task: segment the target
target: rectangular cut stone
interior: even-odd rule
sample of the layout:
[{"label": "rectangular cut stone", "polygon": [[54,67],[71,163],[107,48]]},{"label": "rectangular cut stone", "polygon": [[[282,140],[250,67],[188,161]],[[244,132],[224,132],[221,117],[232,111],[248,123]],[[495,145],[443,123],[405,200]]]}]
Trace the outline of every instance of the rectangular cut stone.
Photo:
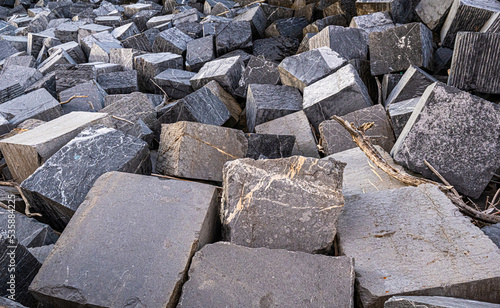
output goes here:
[{"label": "rectangular cut stone", "polygon": [[258,134],[253,133],[246,135],[248,140],[248,149],[246,157],[256,159],[271,159],[291,157],[295,141],[295,136],[289,135]]},{"label": "rectangular cut stone", "polygon": [[374,13],[387,11],[391,13],[395,22],[400,23],[405,23],[409,22],[412,18],[412,10],[413,12],[412,4],[410,0],[357,0],[355,4],[357,13],[359,15],[365,15]]},{"label": "rectangular cut stone", "polygon": [[220,56],[227,53],[238,49],[247,50],[251,49],[252,45],[252,25],[250,21],[242,20],[232,21],[218,33],[215,39],[215,43],[216,51],[217,55]]},{"label": "rectangular cut stone", "polygon": [[395,295],[425,295],[458,296],[467,299],[481,300],[500,303],[500,295],[497,291],[500,286],[500,268],[490,266],[500,262],[500,250],[467,218],[460,214],[458,208],[434,185],[427,184],[416,187],[409,187],[346,197],[344,211],[339,219],[338,230],[339,248],[341,253],[356,260],[355,268],[358,287],[356,296],[360,301],[362,308],[383,307],[385,301]]},{"label": "rectangular cut stone", "polygon": [[[357,147],[352,149],[351,149],[328,156],[336,160],[347,164],[344,170],[343,177],[343,192],[344,196],[348,196],[362,194],[403,187],[407,186],[400,181],[393,178],[375,165],[365,154],[362,150]],[[379,146],[375,145],[376,149],[382,158],[390,165],[397,170],[402,170],[405,169],[395,163],[389,153],[385,151]]]},{"label": "rectangular cut stone", "polygon": [[157,35],[154,41],[153,48],[153,52],[169,52],[180,55],[184,54],[187,48],[187,43],[193,40],[192,38],[177,28],[175,27],[166,30]]},{"label": "rectangular cut stone", "polygon": [[127,71],[102,74],[98,76],[97,81],[102,88],[109,94],[127,94],[138,91],[137,70],[127,70]]},{"label": "rectangular cut stone", "polygon": [[474,198],[478,198],[485,188],[495,172],[500,166],[500,125],[500,106],[449,86],[439,83],[433,83],[424,93],[398,139],[391,153],[395,161],[415,172],[437,179],[432,171],[424,163],[425,159],[452,185],[461,193]]},{"label": "rectangular cut stone", "polygon": [[[222,242],[207,245],[194,256],[189,273],[189,279],[184,285],[180,302],[178,307],[254,307],[273,305],[277,307],[292,307],[300,303],[306,303],[312,307],[326,307],[334,304],[339,307],[353,307],[354,281],[354,261],[346,257],[332,257],[265,248],[253,249]],[[240,284],[247,288],[239,288]]]},{"label": "rectangular cut stone", "polygon": [[309,51],[324,46],[329,47],[340,55],[348,60],[355,59],[367,59],[368,49],[368,33],[362,29],[350,28],[339,26],[328,26],[312,37],[309,41]]},{"label": "rectangular cut stone", "polygon": [[468,300],[460,298],[437,296],[395,296],[390,299],[385,303],[384,308],[393,308],[416,307],[427,307],[440,308],[459,307],[492,308],[498,308],[498,304]]},{"label": "rectangular cut stone", "polygon": [[411,23],[392,28],[379,32],[371,32],[369,38],[371,71],[373,76],[394,72],[404,71],[412,65],[432,70],[433,66],[433,48],[432,33],[423,23]]},{"label": "rectangular cut stone", "polygon": [[193,88],[196,90],[202,87],[209,82],[213,80],[217,81],[224,89],[231,94],[235,94],[235,90],[237,89],[239,80],[244,69],[244,65],[241,56],[233,56],[235,57],[223,58],[205,63],[196,75],[192,77],[190,81]]},{"label": "rectangular cut stone", "polygon": [[224,164],[228,161],[245,157],[248,147],[248,143],[243,132],[235,129],[226,128],[198,123],[188,122],[181,121],[173,124],[166,124],[162,125],[162,131],[160,141],[160,146],[158,152],[157,171],[162,174],[194,179],[222,182],[222,171]]},{"label": "rectangular cut stone", "polygon": [[255,40],[253,43],[253,56],[263,56],[266,60],[271,61],[278,63],[282,61],[285,58],[289,56],[295,55],[299,47],[300,41],[295,38],[283,36],[277,36],[263,39]]},{"label": "rectangular cut stone", "polygon": [[18,134],[6,139],[0,140],[0,149],[6,161],[13,178],[19,183],[23,181],[28,177],[50,157],[86,127],[96,124],[102,124],[110,126],[111,122],[109,118],[106,114],[85,112],[73,112],[41,125],[22,134]]},{"label": "rectangular cut stone", "polygon": [[438,80],[424,71],[413,65],[411,65],[390,93],[385,102],[385,107],[388,108],[391,104],[419,97],[423,94],[427,87]]},{"label": "rectangular cut stone", "polygon": [[[88,197],[81,205],[31,285],[31,290],[38,299],[55,307],[82,306],[109,307],[133,305],[142,305],[146,307],[165,307],[172,308],[176,306],[191,258],[198,249],[216,240],[217,212],[217,191],[215,187],[204,184],[181,181],[165,180],[154,177],[117,172],[110,172],[101,176],[89,191]],[[127,230],[126,226],[149,226],[145,228]],[[149,210],[139,215],[136,210],[147,206]],[[120,210],[116,211],[116,204],[120,204]],[[126,230],[128,236],[122,236]],[[89,235],[82,238],[82,234]]]},{"label": "rectangular cut stone", "polygon": [[298,39],[302,39],[303,28],[307,26],[308,22],[306,18],[302,17],[291,17],[293,18],[279,19],[273,22],[265,31],[265,36],[268,37],[284,36]]},{"label": "rectangular cut stone", "polygon": [[100,125],[96,125],[85,129],[53,155],[39,168],[21,184],[24,193],[35,211],[43,215],[42,219],[58,231],[62,231],[70,220],[76,210],[84,200],[88,192],[96,180],[103,174],[110,171],[117,171],[149,174],[151,170],[151,163],[147,143],[135,137],[123,133],[117,130]]},{"label": "rectangular cut stone", "polygon": [[338,218],[344,205],[344,198],[342,192],[342,176],[345,165],[332,159],[322,160],[298,156],[269,160],[240,159],[229,162],[224,166],[223,199],[221,211],[222,223],[225,239],[234,244],[255,248],[262,247],[312,253],[328,253],[332,248]]},{"label": "rectangular cut stone", "polygon": [[[381,146],[385,151],[390,152],[395,142],[394,134],[388,117],[385,110],[382,105],[375,105],[370,107],[361,109],[345,115],[342,118],[358,127],[365,123],[373,122],[374,126],[365,132],[366,135],[372,144]],[[348,131],[343,128],[336,120],[328,120],[321,123],[319,127],[319,131],[321,136],[321,143],[326,155],[329,155],[357,147]]]},{"label": "rectangular cut stone", "polygon": [[374,32],[379,32],[391,28],[395,27],[393,19],[387,11],[379,12],[353,17],[350,24],[350,27],[362,29],[369,33]]},{"label": "rectangular cut stone", "polygon": [[445,0],[441,1],[427,0],[421,0],[417,6],[416,5],[415,11],[418,16],[427,27],[431,30],[435,30],[441,23],[446,17],[448,12],[454,1],[455,0]]},{"label": "rectangular cut stone", "polygon": [[455,43],[455,39],[458,32],[463,32],[467,31],[476,32],[482,28],[492,15],[500,11],[500,5],[499,1],[493,0],[454,0],[440,34],[442,46],[450,48],[453,48]]},{"label": "rectangular cut stone", "polygon": [[195,73],[177,69],[167,69],[162,72],[154,77],[154,81],[166,92],[169,97],[176,99],[180,99],[193,92],[193,90],[190,83],[190,79],[195,75]]},{"label": "rectangular cut stone", "polygon": [[314,135],[311,130],[311,127],[306,115],[303,111],[299,111],[280,118],[258,125],[255,128],[256,133],[263,134],[292,135],[296,137],[292,155],[299,155],[309,157],[319,158],[319,155]]},{"label": "rectangular cut stone", "polygon": [[27,67],[16,65],[12,65],[10,66],[4,66],[2,71],[0,74],[0,103],[3,103],[7,101],[11,100],[24,94],[25,90],[44,76],[35,68]]},{"label": "rectangular cut stone", "polygon": [[134,62],[134,66],[138,73],[138,77],[139,87],[150,92],[158,91],[154,85],[150,80],[163,71],[170,68],[175,69],[183,69],[183,60],[182,56],[168,52],[164,53],[150,53],[142,55],[135,57]]},{"label": "rectangular cut stone", "polygon": [[[87,82],[79,84],[73,87],[60,92],[59,97],[61,102],[68,102],[62,105],[63,110],[65,114],[75,111],[84,111],[93,112],[98,111],[102,109],[104,104],[104,98],[107,94],[104,90],[95,80],[92,80]],[[80,96],[82,97],[77,97],[70,99],[75,96]]]},{"label": "rectangular cut stone", "polygon": [[236,94],[241,97],[246,97],[247,93],[248,85],[253,84],[262,84],[277,85],[280,81],[280,75],[278,69],[278,65],[274,62],[265,60],[263,57],[258,57],[252,56],[249,61],[244,70],[238,84],[239,86],[237,90],[236,89]]},{"label": "rectangular cut stone", "polygon": [[189,41],[186,46],[186,69],[191,71],[196,72],[206,63],[214,59],[215,58],[214,37],[215,36],[210,35],[197,39]]},{"label": "rectangular cut stone", "polygon": [[342,116],[354,111],[371,106],[372,102],[365,85],[359,76],[353,65],[349,64],[330,75],[308,86],[304,90],[304,98],[303,107],[306,114],[313,127],[317,130],[321,122],[327,120],[334,115]]},{"label": "rectangular cut stone", "polygon": [[500,33],[482,33],[462,32],[457,34],[455,44],[451,67],[448,80],[449,85],[468,91],[472,90],[485,93],[496,94],[500,94],[500,74],[491,73],[500,71]]}]

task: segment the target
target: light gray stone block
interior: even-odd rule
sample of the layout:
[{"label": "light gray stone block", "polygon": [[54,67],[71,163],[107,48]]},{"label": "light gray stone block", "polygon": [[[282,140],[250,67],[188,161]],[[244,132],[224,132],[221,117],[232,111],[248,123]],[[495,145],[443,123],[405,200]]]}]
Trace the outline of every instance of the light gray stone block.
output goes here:
[{"label": "light gray stone block", "polygon": [[446,17],[448,12],[454,1],[454,0],[435,1],[431,0],[421,0],[417,6],[416,5],[415,11],[418,16],[426,25],[430,30],[434,30],[443,22]]}]

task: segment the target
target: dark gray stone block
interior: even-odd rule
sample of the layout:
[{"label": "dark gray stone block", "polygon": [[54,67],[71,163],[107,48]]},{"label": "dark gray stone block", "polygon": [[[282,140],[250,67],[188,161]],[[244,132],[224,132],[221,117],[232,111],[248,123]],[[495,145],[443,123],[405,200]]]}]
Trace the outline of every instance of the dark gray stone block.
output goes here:
[{"label": "dark gray stone block", "polygon": [[449,74],[448,84],[455,87],[468,91],[472,90],[485,93],[496,94],[500,94],[500,75],[492,73],[500,71],[500,33],[478,33],[466,32],[457,34],[451,67]]},{"label": "dark gray stone block", "polygon": [[394,88],[402,78],[403,74],[399,73],[394,73],[390,74],[384,74],[381,85],[382,87],[382,100],[385,105],[385,101]]},{"label": "dark gray stone block", "polygon": [[[95,34],[87,36],[80,40],[80,45],[86,56],[88,57],[90,54],[91,49],[94,44],[99,41],[104,42],[113,42],[116,44],[120,44],[120,41],[116,40],[109,32],[105,31],[106,32],[102,32]],[[120,48],[122,47],[117,47]]]},{"label": "dark gray stone block", "polygon": [[197,90],[213,80],[217,81],[225,90],[231,94],[234,94],[238,86],[238,83],[241,78],[241,75],[244,69],[244,64],[240,56],[234,56],[234,57],[219,59],[208,62],[201,68],[197,74],[190,79],[193,89]]},{"label": "dark gray stone block", "polygon": [[234,50],[241,49],[251,50],[252,46],[252,26],[250,21],[241,20],[243,21],[233,21],[226,26],[223,30],[219,32],[215,39],[216,49],[217,55],[220,56]]},{"label": "dark gray stone block", "polygon": [[125,70],[133,70],[134,68],[134,58],[143,54],[145,54],[146,53],[140,50],[135,50],[131,48],[120,48],[118,49],[111,49],[110,54],[110,63],[113,64],[119,64]]},{"label": "dark gray stone block", "polygon": [[481,229],[500,249],[500,223],[498,223],[496,224],[484,227]]},{"label": "dark gray stone block", "polygon": [[179,24],[178,25],[177,23],[176,28],[180,30],[189,36],[194,39],[201,38],[203,35],[203,26],[197,22],[184,22]]},{"label": "dark gray stone block", "polygon": [[443,177],[461,193],[474,198],[479,197],[498,168],[500,160],[500,127],[496,124],[500,123],[500,106],[449,86],[439,83],[435,83],[427,88],[398,139],[391,153],[396,162],[415,172],[422,173],[425,177],[436,178],[430,169],[424,164],[424,160],[428,161]]},{"label": "dark gray stone block", "polygon": [[204,87],[208,89],[224,104],[231,115],[231,117],[224,125],[228,127],[234,127],[240,119],[243,112],[240,104],[236,101],[234,97],[222,88],[219,83],[215,81],[210,81],[212,82],[207,83]]},{"label": "dark gray stone block", "polygon": [[309,51],[309,41],[316,33],[306,33],[304,36],[303,40],[302,40],[296,53],[297,54],[303,53],[304,52]]},{"label": "dark gray stone block", "polygon": [[348,60],[355,59],[367,59],[368,49],[368,33],[362,29],[348,28],[340,26],[328,26],[309,40],[309,48],[310,50],[322,47],[329,47],[340,55]]},{"label": "dark gray stone block", "polygon": [[453,55],[453,50],[445,47],[439,47],[434,54],[434,60],[435,64],[434,69],[434,74],[443,73],[441,74],[448,75],[446,69],[450,67]]},{"label": "dark gray stone block", "polygon": [[48,30],[38,33],[28,33],[28,40],[27,51],[28,55],[33,55],[31,56],[37,57],[39,53],[42,48],[43,42],[45,39],[50,37],[53,38],[55,37],[53,31],[46,31]]},{"label": "dark gray stone block", "polygon": [[261,57],[256,57],[252,56],[246,67],[242,74],[236,94],[242,97],[246,97],[248,85],[253,84],[262,84],[277,85],[280,81],[280,77],[278,69],[278,65],[273,62],[265,60],[265,58]]},{"label": "dark gray stone block", "polygon": [[122,41],[132,36],[139,34],[140,32],[135,23],[133,21],[122,26],[115,28],[111,33],[115,38],[121,41]]},{"label": "dark gray stone block", "polygon": [[225,238],[232,243],[255,248],[262,247],[312,253],[326,253],[331,250],[336,232],[336,224],[344,203],[342,191],[342,175],[345,164],[331,159],[322,160],[297,156],[287,158],[264,160],[241,159],[226,163],[224,168],[223,201],[221,210],[222,222]]},{"label": "dark gray stone block", "polygon": [[81,84],[92,80],[96,78],[96,72],[93,66],[87,65],[70,65],[58,65],[54,71],[55,75],[55,89],[57,93],[59,93],[65,90]]},{"label": "dark gray stone block", "polygon": [[162,174],[186,178],[222,182],[222,171],[224,164],[228,161],[240,158],[245,157],[248,149],[248,142],[243,132],[239,130],[198,123],[188,122],[183,121],[172,124],[163,124],[160,142],[160,147],[158,152],[157,171]]},{"label": "dark gray stone block", "polygon": [[272,23],[280,19],[285,19],[293,17],[295,11],[290,8],[282,7],[281,6],[269,5],[263,2],[260,6],[264,12],[266,17],[266,27],[270,26]]},{"label": "dark gray stone block", "polygon": [[170,98],[176,99],[180,99],[193,92],[193,90],[190,83],[190,79],[195,75],[195,73],[187,71],[175,69],[167,69],[154,77],[154,81],[165,91]]},{"label": "dark gray stone block", "polygon": [[74,213],[80,205],[96,180],[103,174],[110,171],[118,171],[147,174],[151,173],[151,165],[147,143],[137,138],[123,133],[117,130],[100,125],[96,125],[85,129],[74,139],[68,143],[52,156],[26,180],[21,185],[24,193],[35,211],[43,214],[43,219],[56,230],[62,231],[70,220]]},{"label": "dark gray stone block", "polygon": [[415,108],[419,101],[421,97],[418,97],[395,103],[389,104],[387,111],[389,114],[396,139],[399,137]]},{"label": "dark gray stone block", "polygon": [[249,132],[254,132],[255,126],[284,116],[293,113],[302,109],[302,97],[299,91],[293,87],[264,84],[249,84],[246,103],[246,112],[247,124]]},{"label": "dark gray stone block", "polygon": [[456,0],[451,7],[445,22],[440,32],[442,46],[454,49],[455,39],[458,32],[464,32],[468,31],[473,32],[477,32],[482,28],[492,15],[500,11],[500,3],[495,0],[481,0],[477,1],[465,0]]},{"label": "dark gray stone block", "polygon": [[187,43],[186,52],[186,62],[185,60],[187,70],[196,72],[206,63],[214,59],[215,58],[214,39],[212,35],[207,36],[193,40]]},{"label": "dark gray stone block", "polygon": [[104,91],[108,94],[127,94],[138,91],[137,71],[133,70],[127,70],[127,71],[102,74],[98,76],[97,81]]},{"label": "dark gray stone block", "polygon": [[29,252],[42,264],[43,264],[52,250],[54,246],[54,244],[49,244],[51,245],[47,245],[38,247],[28,248]]},{"label": "dark gray stone block", "polygon": [[449,297],[435,296],[394,296],[387,301],[384,305],[384,308],[398,308],[411,307],[434,308],[451,308],[455,307],[468,308],[496,308],[500,305],[491,303],[468,300],[460,298]]},{"label": "dark gray stone block", "polygon": [[79,27],[78,34],[78,41],[79,41],[85,37],[94,34],[102,32],[108,32],[113,30],[113,27],[107,25],[103,25],[91,23],[92,24],[87,24]]},{"label": "dark gray stone block", "polygon": [[[384,107],[380,105],[375,105],[370,107],[361,109],[345,115],[342,118],[350,123],[354,123],[358,127],[365,123],[374,122],[374,126],[366,131],[366,135],[372,144],[381,146],[385,151],[390,152],[394,144],[395,140],[393,131]],[[321,135],[321,144],[324,149],[326,155],[329,155],[357,147],[351,136],[339,123],[334,120],[323,121],[319,126],[319,131]]]},{"label": "dark gray stone block", "polygon": [[86,97],[80,97],[74,98],[67,103],[61,105],[64,113],[67,114],[74,111],[82,111],[95,112],[101,110],[104,106],[104,98],[107,94],[101,86],[94,80],[93,80],[75,86],[60,92],[59,97],[60,101],[64,102],[68,101],[71,97],[75,96],[88,96]]},{"label": "dark gray stone block", "polygon": [[[227,307],[260,306],[272,305],[287,307],[294,306],[298,303],[306,303],[314,307],[328,306],[333,303],[343,307],[353,306],[354,280],[353,260],[345,257],[329,257],[282,250],[258,249],[253,249],[222,242],[205,246],[199,253],[195,254],[189,273],[189,279],[184,285],[179,307],[223,306]],[[239,288],[240,284],[249,288]]]},{"label": "dark gray stone block", "polygon": [[63,49],[56,49],[53,54],[44,61],[38,66],[38,70],[43,74],[45,75],[55,70],[56,70],[58,65],[75,65],[77,64],[75,60]]},{"label": "dark gray stone block", "polygon": [[125,16],[125,17],[129,18],[141,11],[144,10],[149,10],[152,8],[152,4],[142,3],[136,3],[134,4],[126,5],[123,7],[124,11],[123,12]]},{"label": "dark gray stone block", "polygon": [[390,93],[385,102],[385,107],[388,108],[391,104],[403,101],[422,96],[427,87],[437,81],[435,78],[428,74],[424,71],[415,66],[411,65],[394,88]]},{"label": "dark gray stone block", "polygon": [[[175,307],[181,292],[181,286],[186,277],[191,258],[198,249],[217,240],[217,189],[213,186],[192,182],[163,180],[156,177],[131,174],[119,172],[110,172],[101,176],[95,183],[58,242],[31,285],[31,290],[37,298],[44,302],[59,307],[91,305],[103,307],[135,305],[150,307]],[[128,225],[149,226],[143,230],[129,231],[127,237],[123,236],[125,218]],[[151,209],[137,216],[137,206]],[[115,204],[121,204],[120,211],[116,210]],[[81,239],[82,234],[92,235]],[[144,265],[139,265],[140,260],[146,261]],[[109,277],[103,280],[95,277]],[[124,249],[125,245],[134,249]],[[157,215],[163,212],[167,215]],[[99,264],[94,263],[98,258]]]},{"label": "dark gray stone block", "polygon": [[78,41],[78,30],[80,26],[84,25],[84,22],[65,22],[56,27],[54,31],[54,36],[60,40],[63,43],[74,41]]},{"label": "dark gray stone block", "polygon": [[432,33],[423,23],[412,23],[388,29],[384,31],[370,33],[370,58],[372,75],[380,75],[393,72],[403,71],[407,69],[412,65],[431,70],[433,69],[433,50]]},{"label": "dark gray stone block", "polygon": [[12,36],[4,35],[2,34],[1,36],[2,40],[5,40],[10,43],[12,47],[19,51],[27,51],[27,47],[28,41],[27,37],[19,36]]},{"label": "dark gray stone block", "polygon": [[302,17],[299,18],[293,17],[291,18],[275,20],[265,31],[266,37],[271,37],[284,36],[294,38],[300,40],[302,39],[302,32],[303,28],[309,24],[306,18]]},{"label": "dark gray stone block", "polygon": [[169,52],[180,55],[184,54],[187,48],[187,43],[193,40],[192,38],[180,30],[174,27],[166,30],[162,32],[157,35],[153,45],[153,52]]},{"label": "dark gray stone block", "polygon": [[126,48],[131,48],[142,51],[147,52],[151,52],[154,41],[152,43],[149,39],[147,34],[145,33],[141,33],[136,35],[129,37],[128,38],[122,41],[122,45]]},{"label": "dark gray stone block", "polygon": [[285,58],[294,55],[297,51],[299,47],[300,41],[295,38],[283,36],[279,36],[270,38],[255,40],[253,43],[253,56],[262,56],[267,60],[279,63]]},{"label": "dark gray stone block", "polygon": [[363,15],[371,14],[377,12],[382,12],[386,11],[390,12],[393,18],[396,23],[407,23],[412,20],[413,14],[413,6],[411,0],[357,0],[355,4],[356,10],[358,16]]},{"label": "dark gray stone block", "polygon": [[38,80],[42,78],[43,76],[37,69],[33,68],[15,65],[13,65],[8,67],[4,68],[0,74],[0,103],[3,103],[7,101],[11,100],[24,94],[25,90]]},{"label": "dark gray stone block", "polygon": [[27,307],[21,304],[9,299],[6,297],[0,297],[0,305],[5,306],[3,307],[14,308],[27,308]]},{"label": "dark gray stone block", "polygon": [[491,267],[492,263],[500,262],[500,250],[467,218],[463,216],[449,198],[434,185],[423,185],[350,196],[346,196],[344,210],[338,222],[339,252],[355,259],[355,269],[358,288],[355,295],[364,307],[382,307],[391,296],[412,295],[460,296],[461,298],[494,302],[500,301],[498,292],[500,269]]},{"label": "dark gray stone block", "polygon": [[429,0],[421,0],[415,8],[415,12],[422,21],[430,30],[434,30],[443,23],[452,4],[453,4],[454,0],[435,1]]},{"label": "dark gray stone block", "polygon": [[[340,26],[347,27],[348,25],[344,15],[340,14],[336,15],[328,16],[322,19],[319,19],[307,26],[303,29],[303,33],[304,37],[307,33],[317,33],[319,32],[328,26],[332,25],[336,26]],[[310,4],[305,7],[306,9],[312,5]]]},{"label": "dark gray stone block", "polygon": [[394,22],[388,11],[378,12],[366,15],[356,16],[351,20],[350,27],[355,28],[362,29],[366,31],[367,33],[384,31],[384,30],[395,27]]},{"label": "dark gray stone block", "polygon": [[139,89],[151,92],[159,91],[150,80],[163,71],[170,68],[175,69],[183,69],[183,60],[182,56],[168,52],[163,53],[150,53],[138,56],[134,58],[134,66],[138,73]]},{"label": "dark gray stone block", "polygon": [[247,11],[242,14],[235,17],[233,21],[247,21],[251,22],[253,32],[255,37],[264,37],[265,31],[267,27],[267,17],[263,10],[261,6],[257,6],[247,10]]},{"label": "dark gray stone block", "polygon": [[290,157],[292,153],[295,142],[296,137],[291,135],[283,135],[261,134],[252,133],[246,135],[248,140],[248,149],[246,157],[254,159],[273,159]]},{"label": "dark gray stone block", "polygon": [[353,66],[349,64],[338,70],[334,73],[304,88],[304,100],[303,105],[304,111],[316,131],[317,131],[319,124],[334,115],[342,116],[354,111],[371,106],[372,102],[367,89]]},{"label": "dark gray stone block", "polygon": [[347,60],[328,47],[322,47],[286,58],[280,63],[279,68],[281,82],[285,85],[296,87],[302,91],[306,87],[323,78],[333,73],[343,66],[347,64]]}]

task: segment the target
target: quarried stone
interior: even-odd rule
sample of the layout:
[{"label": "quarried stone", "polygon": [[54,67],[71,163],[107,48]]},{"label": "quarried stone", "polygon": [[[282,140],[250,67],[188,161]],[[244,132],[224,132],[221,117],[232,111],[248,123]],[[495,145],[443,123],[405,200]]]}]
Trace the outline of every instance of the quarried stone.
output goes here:
[{"label": "quarried stone", "polygon": [[248,139],[248,149],[246,157],[256,159],[271,159],[291,157],[292,153],[295,142],[295,136],[289,135],[284,135],[262,134],[251,133],[246,135]]}]

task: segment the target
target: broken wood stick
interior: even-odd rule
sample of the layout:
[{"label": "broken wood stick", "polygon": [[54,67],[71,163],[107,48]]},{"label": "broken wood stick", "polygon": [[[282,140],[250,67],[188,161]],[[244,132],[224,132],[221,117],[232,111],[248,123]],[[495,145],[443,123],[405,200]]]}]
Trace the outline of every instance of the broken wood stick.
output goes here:
[{"label": "broken wood stick", "polygon": [[20,187],[20,185],[15,182],[7,181],[0,181],[0,186],[8,186],[16,188],[21,196],[25,203],[25,215],[28,217],[38,216],[41,217],[42,215],[38,213],[31,213],[30,210],[30,204],[24,195]]},{"label": "broken wood stick", "polygon": [[73,99],[78,98],[88,98],[88,95],[73,95],[73,96],[68,99],[68,100],[61,102],[60,101],[60,105],[66,104],[72,101]]}]

